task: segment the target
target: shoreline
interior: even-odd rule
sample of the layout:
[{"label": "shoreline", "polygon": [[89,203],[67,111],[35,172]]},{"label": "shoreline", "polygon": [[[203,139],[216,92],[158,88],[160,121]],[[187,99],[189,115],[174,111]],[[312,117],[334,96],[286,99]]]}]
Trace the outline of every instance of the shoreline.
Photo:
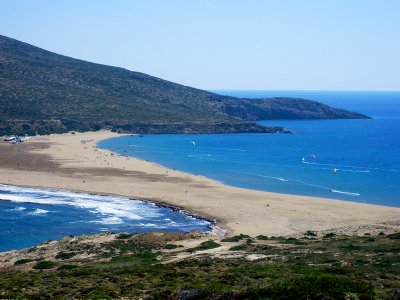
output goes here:
[{"label": "shoreline", "polygon": [[[190,217],[199,220],[205,221],[210,224],[206,225],[207,229],[206,231],[197,230],[181,232],[179,231],[165,231],[168,232],[172,232],[180,234],[186,234],[197,233],[201,235],[211,235],[221,239],[224,235],[223,229],[219,228],[217,224],[217,220],[194,214],[184,209],[184,208],[165,203],[157,202],[141,199],[129,198],[115,194],[107,194],[91,193],[82,191],[57,189],[41,187],[37,187],[22,185],[8,185],[0,183],[0,185],[14,187],[29,188],[46,191],[65,192],[70,192],[79,194],[83,194],[97,196],[110,196],[126,198],[126,200],[135,201],[139,201],[144,203],[153,205],[159,208],[169,209],[174,212],[182,214],[186,217]],[[43,244],[47,242],[49,238],[45,238],[43,241],[37,244],[16,249],[14,248],[6,250],[0,250],[0,255],[10,252],[19,251],[30,248],[36,245]],[[117,235],[123,232],[116,232],[100,231],[93,234],[83,234],[80,236],[97,236],[105,234]],[[145,234],[154,231],[142,232],[127,232],[130,234]],[[66,236],[64,236],[52,241],[60,241]],[[3,200],[7,201],[14,202],[12,200]]]},{"label": "shoreline", "polygon": [[[214,178],[208,177],[204,175],[199,174],[172,168],[173,167],[168,167],[160,163],[154,162],[156,161],[147,160],[134,156],[125,155],[120,153],[116,151],[112,151],[105,148],[99,148],[95,147],[98,149],[112,153],[113,153],[119,156],[127,157],[138,160],[144,161],[157,167],[166,169],[171,171],[175,171],[192,176],[195,176],[214,183],[228,187],[241,189],[245,190],[263,192],[281,195],[284,195],[296,197],[305,197],[317,199],[321,199],[331,201],[340,201],[370,205],[374,206],[383,207],[400,208],[400,204],[397,206],[388,205],[354,201],[346,199],[324,197],[320,196],[307,195],[291,193],[270,191],[261,189],[242,187],[238,185],[233,185]],[[357,196],[362,196],[358,193],[354,192],[344,192],[336,190],[332,188],[325,188],[330,190],[332,194],[335,190],[335,192],[339,193],[352,194],[357,194]],[[129,136],[138,135],[140,134],[120,134],[120,136]],[[103,141],[102,139],[98,142]]]},{"label": "shoreline", "polygon": [[0,183],[10,185],[60,189],[98,194],[123,196],[183,210],[194,216],[209,220],[215,220],[215,225],[226,231],[227,235],[244,234],[290,235],[309,230],[324,230],[348,226],[355,226],[365,224],[373,226],[387,221],[396,226],[400,221],[400,208],[332,199],[273,193],[227,186],[214,180],[204,177],[166,168],[153,162],[145,161],[137,158],[114,154],[110,151],[94,147],[101,140],[122,135],[106,131],[33,137],[31,141],[18,145],[0,144],[1,153],[6,157],[0,160]]}]

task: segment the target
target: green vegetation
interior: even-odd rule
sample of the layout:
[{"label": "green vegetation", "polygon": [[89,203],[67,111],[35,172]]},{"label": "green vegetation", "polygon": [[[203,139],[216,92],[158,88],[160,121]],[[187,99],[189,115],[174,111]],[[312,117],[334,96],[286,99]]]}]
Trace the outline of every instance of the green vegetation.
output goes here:
[{"label": "green vegetation", "polygon": [[228,249],[231,251],[244,251],[248,249],[248,246],[245,244],[241,244],[239,245],[233,246],[230,248]]},{"label": "green vegetation", "polygon": [[172,244],[166,244],[166,245],[162,247],[165,249],[175,249],[179,247],[178,245]]},{"label": "green vegetation", "polygon": [[55,262],[43,260],[42,261],[38,261],[34,267],[32,268],[36,269],[40,269],[38,270],[45,269],[49,269],[54,268],[57,264]]},{"label": "green vegetation", "polygon": [[400,233],[393,233],[395,234],[391,234],[387,236],[388,238],[393,239],[400,239]]},{"label": "green vegetation", "polygon": [[63,264],[65,265],[61,265],[58,269],[59,270],[69,270],[74,269],[78,267],[77,265],[69,264]]},{"label": "green vegetation", "polygon": [[57,259],[66,260],[64,259],[69,259],[75,256],[77,254],[73,252],[59,252],[56,256],[55,258]]},{"label": "green vegetation", "polygon": [[[247,237],[240,239],[243,243],[230,249],[244,251],[243,257],[221,259],[194,251],[188,258],[172,263],[165,262],[175,254],[160,249],[168,248],[166,242],[132,236],[128,239],[118,239],[100,245],[84,246],[73,244],[69,245],[101,257],[101,253],[115,251],[111,259],[99,261],[91,259],[73,265],[67,260],[58,262],[58,269],[53,261],[41,260],[31,271],[3,270],[0,277],[0,293],[2,298],[32,299],[57,298],[108,299],[121,298],[138,299],[151,296],[155,299],[184,299],[183,295],[199,295],[198,299],[289,299],[396,299],[391,298],[400,281],[400,240],[379,235],[359,237],[342,237],[298,240],[291,238],[276,237],[266,240],[253,240]],[[199,244],[195,249],[211,249],[219,246],[217,242],[209,240]],[[245,259],[245,255],[257,255],[259,259],[251,261]],[[189,255],[185,248],[180,252]],[[303,242],[298,244],[293,241]]]},{"label": "green vegetation", "polygon": [[21,265],[34,261],[33,259],[22,259],[15,261],[14,265]]},{"label": "green vegetation", "polygon": [[336,234],[332,232],[333,233],[328,233],[324,235],[324,238],[332,238],[336,236]]},{"label": "green vegetation", "polygon": [[131,234],[125,233],[121,233],[115,238],[120,239],[127,239],[131,237],[133,235]]},{"label": "green vegetation", "polygon": [[199,247],[190,248],[185,251],[189,252],[193,252],[207,250],[217,248],[221,246],[221,245],[212,240],[207,241],[203,242],[198,246]]},{"label": "green vegetation", "polygon": [[252,100],[223,96],[170,82],[141,73],[130,71],[120,68],[91,63],[56,54],[0,35],[0,135],[11,134],[38,134],[59,133],[69,131],[86,131],[107,128],[116,131],[143,133],[191,133],[204,132],[215,133],[252,132],[271,132],[282,131],[282,128],[267,128],[256,125],[254,121],[264,119],[322,119],[345,118],[366,118],[363,115],[333,108],[316,102],[301,99],[283,98],[259,99]]},{"label": "green vegetation", "polygon": [[117,263],[127,264],[131,265],[135,265],[150,264],[157,261],[157,256],[160,254],[157,252],[144,252],[136,254],[125,256],[116,256],[111,259],[112,262]]},{"label": "green vegetation", "polygon": [[238,242],[244,239],[246,239],[250,238],[250,236],[241,234],[239,235],[227,238],[222,239],[221,242]]}]

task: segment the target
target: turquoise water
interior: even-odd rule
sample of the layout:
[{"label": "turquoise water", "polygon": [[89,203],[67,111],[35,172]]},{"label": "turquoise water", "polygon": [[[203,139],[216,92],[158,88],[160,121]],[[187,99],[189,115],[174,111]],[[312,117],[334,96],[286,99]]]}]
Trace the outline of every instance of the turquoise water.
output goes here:
[{"label": "turquoise water", "polygon": [[94,195],[83,193],[76,193],[67,191],[21,187],[6,185],[0,185],[0,252],[12,249],[18,249],[31,246],[49,239],[59,239],[68,235],[94,234],[106,231],[139,233],[150,231],[163,231],[188,232],[193,230],[208,231],[211,224],[207,221],[190,216],[184,213],[167,208],[160,207],[150,203],[137,200],[133,200],[123,197]]},{"label": "turquoise water", "polygon": [[400,92],[339,92],[221,91],[222,94],[245,97],[255,97],[286,96],[308,98],[339,107],[345,108],[367,114],[375,118],[367,120],[339,120],[263,121],[259,123],[269,126],[283,126],[293,132],[292,134],[247,134],[217,135],[163,135],[129,136],[114,138],[100,142],[98,146],[118,153],[156,162],[171,168],[206,176],[226,184],[246,188],[292,194],[315,196],[400,207]]}]

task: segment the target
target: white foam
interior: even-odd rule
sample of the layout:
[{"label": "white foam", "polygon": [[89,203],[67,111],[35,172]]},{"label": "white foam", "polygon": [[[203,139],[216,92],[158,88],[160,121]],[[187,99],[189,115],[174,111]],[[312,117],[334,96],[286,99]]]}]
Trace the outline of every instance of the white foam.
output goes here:
[{"label": "white foam", "polygon": [[360,194],[358,193],[348,192],[342,191],[331,189],[330,190],[330,191],[336,193],[345,194],[351,196],[360,196]]},{"label": "white foam", "polygon": [[91,221],[91,223],[97,223],[106,225],[110,225],[123,224],[124,222],[121,218],[113,216],[114,217],[109,217],[101,219],[102,220]]},{"label": "white foam", "polygon": [[152,223],[140,223],[139,226],[149,228],[166,228],[166,226],[154,224]]},{"label": "white foam", "polygon": [[210,157],[213,155],[207,154],[199,154],[191,155],[191,154],[186,156],[190,157],[194,157],[201,158],[206,157]]},{"label": "white foam", "polygon": [[289,180],[286,179],[281,177],[269,176],[261,174],[253,173],[244,173],[246,174],[259,177],[272,179],[284,182],[288,182]]},{"label": "white foam", "polygon": [[9,211],[23,211],[27,209],[24,207],[16,207],[13,209],[6,210]]},{"label": "white foam", "polygon": [[2,194],[0,199],[20,203],[32,203],[44,205],[66,205],[86,209],[91,212],[103,215],[109,215],[135,220],[139,220],[145,218],[153,218],[160,215],[152,209],[147,208],[143,202],[138,200],[132,200],[122,197],[104,196],[85,194],[64,191],[50,190],[41,190],[29,188],[23,188],[7,186],[1,186],[0,189],[17,194]]},{"label": "white foam", "polygon": [[345,172],[360,173],[370,173],[370,171],[368,170],[358,170],[342,169],[337,169],[337,171]]},{"label": "white foam", "polygon": [[[42,205],[46,205],[69,206],[84,209],[93,214],[97,214],[101,216],[101,220],[94,221],[95,223],[104,224],[121,224],[129,220],[144,220],[141,226],[146,227],[165,228],[165,227],[151,223],[150,220],[158,219],[163,216],[162,212],[163,208],[159,208],[153,203],[149,203],[137,200],[132,200],[125,197],[95,195],[48,189],[40,189],[14,186],[0,185],[0,199],[17,203],[30,203]],[[209,223],[190,218],[190,220],[198,225],[206,225]],[[44,209],[38,209],[31,214],[39,215],[47,213]],[[174,221],[165,217],[166,224]]]},{"label": "white foam", "polygon": [[360,196],[360,194],[355,192],[350,192],[342,191],[338,190],[323,186],[314,184],[307,183],[299,181],[296,181],[296,182],[305,184],[306,185],[311,186],[328,190],[331,192],[336,193],[343,194],[351,196]]},{"label": "white foam", "polygon": [[37,209],[32,212],[28,214],[35,215],[44,215],[48,213],[49,211],[41,209]]}]

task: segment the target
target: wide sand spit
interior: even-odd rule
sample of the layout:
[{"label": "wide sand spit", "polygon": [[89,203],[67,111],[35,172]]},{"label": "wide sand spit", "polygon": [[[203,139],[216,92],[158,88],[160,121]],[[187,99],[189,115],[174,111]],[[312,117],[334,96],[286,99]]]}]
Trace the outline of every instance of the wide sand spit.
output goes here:
[{"label": "wide sand spit", "polygon": [[96,143],[101,140],[122,135],[108,131],[60,134],[33,137],[30,141],[16,145],[0,142],[0,183],[13,185],[62,189],[100,194],[118,195],[165,204],[186,210],[192,214],[215,220],[214,233],[232,235],[243,233],[253,236],[260,235],[295,235],[309,230],[318,231],[336,229],[343,233],[355,234],[360,226],[364,227],[378,228],[383,225],[399,229],[400,219],[400,208],[372,205],[329,199],[275,193],[232,187],[204,177],[166,168],[157,164],[143,160],[125,156],[96,148]]}]

